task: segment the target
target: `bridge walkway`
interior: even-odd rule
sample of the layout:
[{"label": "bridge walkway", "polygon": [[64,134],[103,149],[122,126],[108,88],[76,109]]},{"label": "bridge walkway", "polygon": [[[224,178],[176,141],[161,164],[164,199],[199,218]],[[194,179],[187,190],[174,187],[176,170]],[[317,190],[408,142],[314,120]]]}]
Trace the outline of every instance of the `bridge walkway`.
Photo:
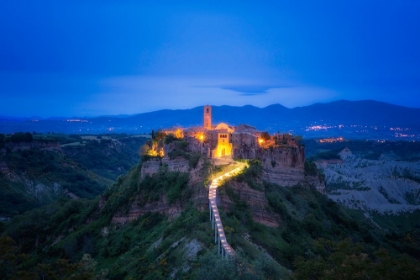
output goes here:
[{"label": "bridge walkway", "polygon": [[218,253],[225,257],[231,256],[235,254],[235,252],[228,242],[227,242],[222,222],[219,213],[216,201],[217,197],[217,189],[220,185],[221,182],[225,179],[232,177],[236,175],[244,169],[246,165],[245,164],[242,166],[240,166],[212,180],[209,187],[209,202],[210,220],[212,225],[212,229],[214,229],[215,240],[215,244],[218,244]]}]

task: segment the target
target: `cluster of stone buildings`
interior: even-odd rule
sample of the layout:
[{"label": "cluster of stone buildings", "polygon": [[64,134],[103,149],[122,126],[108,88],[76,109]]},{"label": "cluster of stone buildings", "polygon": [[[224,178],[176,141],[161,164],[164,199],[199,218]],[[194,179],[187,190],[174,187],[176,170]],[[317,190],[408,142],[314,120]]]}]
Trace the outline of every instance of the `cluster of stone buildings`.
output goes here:
[{"label": "cluster of stone buildings", "polygon": [[[212,120],[212,106],[204,106],[203,119],[203,126],[182,129],[182,133],[184,140],[188,142],[190,151],[202,153],[209,158],[215,158],[226,157],[250,159],[259,158],[263,148],[267,148],[275,145],[275,141],[271,139],[263,139],[263,133],[250,125],[242,124],[235,127],[224,123],[213,125]],[[288,135],[278,135],[277,141],[281,141],[288,145],[296,145],[292,137]],[[166,130],[165,133],[179,134],[179,127],[178,129]]]},{"label": "cluster of stone buildings", "polygon": [[[263,169],[263,179],[283,186],[292,186],[300,184],[311,185],[315,186],[321,193],[325,193],[325,183],[316,176],[305,176],[304,172],[305,154],[305,150],[304,146],[299,144],[291,134],[277,134],[270,136],[268,133],[259,131],[254,127],[244,124],[236,126],[231,126],[225,123],[212,124],[212,110],[211,106],[204,106],[204,121],[202,126],[186,128],[178,128],[162,131],[166,134],[172,134],[177,138],[182,138],[188,143],[187,147],[188,151],[200,153],[210,158],[256,159],[260,161]],[[165,159],[176,145],[174,143],[170,143],[161,148]]]},{"label": "cluster of stone buildings", "polygon": [[[212,120],[212,106],[204,106],[204,113],[203,115],[204,121],[202,126],[183,129],[183,139],[189,143],[189,151],[198,152],[203,154],[210,158],[230,157],[237,158],[255,158],[255,149],[259,147],[259,141],[261,138],[261,132],[256,130],[254,127],[247,125],[231,126],[225,123],[220,123],[216,125],[213,125]],[[177,130],[179,135],[179,128],[172,130],[166,130],[165,133],[170,133],[174,134]]]}]

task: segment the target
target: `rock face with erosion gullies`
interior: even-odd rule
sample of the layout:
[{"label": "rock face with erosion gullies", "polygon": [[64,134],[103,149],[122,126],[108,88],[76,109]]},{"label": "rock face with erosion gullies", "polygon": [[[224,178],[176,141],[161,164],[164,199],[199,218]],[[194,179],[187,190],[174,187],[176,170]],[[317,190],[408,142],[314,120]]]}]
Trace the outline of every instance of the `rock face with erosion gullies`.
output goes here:
[{"label": "rock face with erosion gullies", "polygon": [[[271,182],[283,187],[289,187],[298,185],[309,186],[313,186],[320,192],[325,194],[325,182],[317,176],[305,176],[305,157],[304,146],[298,145],[289,145],[273,148],[259,148],[255,158],[261,161],[262,175],[258,180]],[[209,173],[206,167],[210,163],[203,155],[198,161],[195,167],[193,167],[190,160],[193,155],[182,150],[178,151],[175,143],[171,143],[164,146],[165,157],[159,158],[155,158],[149,159],[143,162],[139,171],[139,180],[142,181],[147,177],[160,176],[160,171],[187,173],[189,177],[189,181],[188,185],[191,190],[192,194],[190,199],[197,208],[205,210],[208,205],[207,188],[203,185]],[[239,195],[240,199],[246,202],[250,207],[254,220],[262,224],[272,227],[277,227],[279,219],[272,213],[268,211],[269,207],[264,191],[253,189],[249,187],[247,183],[243,182],[237,182],[233,180],[232,190]],[[157,212],[165,214],[171,217],[176,217],[182,210],[183,205],[178,203],[172,204],[168,203],[166,195],[163,195],[157,199],[143,204],[141,202],[141,196],[138,195],[128,206],[128,211],[118,213],[114,215],[112,221],[116,223],[125,223],[134,219],[148,212]],[[224,195],[221,201],[223,207],[230,208],[232,204],[228,196]],[[173,154],[181,154],[175,158]],[[228,165],[233,161],[228,161]]]},{"label": "rock face with erosion gullies", "polygon": [[181,213],[182,209],[181,205],[179,204],[170,205],[165,197],[163,197],[158,200],[159,201],[149,202],[144,205],[140,206],[137,198],[131,205],[129,209],[126,213],[116,213],[112,218],[111,222],[114,223],[124,224],[128,222],[132,221],[147,213],[157,213],[164,214],[171,218],[178,216]]},{"label": "rock face with erosion gullies", "polygon": [[[240,200],[244,201],[247,203],[252,214],[252,217],[254,221],[270,227],[279,227],[278,219],[279,221],[279,216],[272,212],[268,210],[270,208],[264,192],[250,188],[247,183],[243,182],[238,182],[234,180],[229,183],[228,189],[230,188],[238,195]],[[223,208],[229,211],[233,205],[233,203],[229,197],[225,192],[221,191],[220,194],[220,203]]]},{"label": "rock face with erosion gullies", "polygon": [[21,187],[17,188],[15,187],[23,196],[36,201],[41,202],[50,202],[59,197],[65,195],[70,196],[67,190],[62,188],[60,184],[56,182],[42,183],[38,181],[34,180],[30,178],[24,174],[18,174],[15,172],[9,172],[5,176],[9,182]]},{"label": "rock face with erosion gullies", "polygon": [[151,159],[147,161],[142,163],[140,177],[142,181],[147,175],[151,176],[158,173],[160,168],[163,166],[167,167],[169,172],[175,172],[190,173],[190,184],[198,183],[203,180],[203,172],[204,160],[202,159],[199,160],[195,168],[191,167],[189,161],[181,156],[171,160],[169,157],[165,157],[161,158]]},{"label": "rock face with erosion gullies", "polygon": [[359,155],[354,155],[346,151],[342,162],[330,163],[325,162],[317,163],[319,168],[323,170],[326,178],[328,197],[350,208],[372,211],[377,211],[381,213],[396,213],[400,212],[413,211],[420,208],[420,162],[399,161],[392,157],[382,154],[378,160],[374,160],[366,159]]},{"label": "rock face with erosion gullies", "polygon": [[313,187],[321,193],[325,195],[327,194],[325,184],[326,186],[326,183],[324,179],[323,179],[318,176],[305,176],[304,185],[307,186],[311,186]]},{"label": "rock face with erosion gullies", "polygon": [[325,194],[325,182],[317,176],[305,176],[304,165],[305,167],[305,157],[304,146],[296,145],[297,146],[282,147],[271,149],[264,149],[258,153],[261,160],[263,171],[263,179],[272,183],[287,187],[298,185],[300,184],[308,186],[310,185],[315,187],[319,191]]},{"label": "rock face with erosion gullies", "polygon": [[[188,186],[191,196],[189,199],[197,208],[203,210],[207,208],[208,198],[207,189],[203,186],[204,179],[204,175],[207,175],[205,168],[205,163],[203,159],[199,160],[195,168],[191,167],[187,159],[180,157],[171,160],[167,157],[161,158],[151,159],[142,163],[139,181],[144,180],[148,176],[159,176],[163,169],[169,172],[174,172],[187,173],[189,177]],[[178,216],[185,206],[185,203],[180,202],[170,203],[165,195],[158,197],[158,199],[142,203],[142,194],[139,192],[129,206],[128,211],[118,212],[113,216],[112,221],[114,223],[124,224],[127,222],[134,220],[148,212],[164,214],[171,218]],[[100,201],[102,208],[105,203],[103,197]]]},{"label": "rock face with erosion gullies", "polygon": [[304,151],[304,147],[300,146],[292,147],[269,149],[265,149],[260,152],[259,156],[261,159],[263,170],[263,179],[270,182],[275,183],[281,186],[293,186],[303,182],[304,180],[304,162],[305,158]]}]

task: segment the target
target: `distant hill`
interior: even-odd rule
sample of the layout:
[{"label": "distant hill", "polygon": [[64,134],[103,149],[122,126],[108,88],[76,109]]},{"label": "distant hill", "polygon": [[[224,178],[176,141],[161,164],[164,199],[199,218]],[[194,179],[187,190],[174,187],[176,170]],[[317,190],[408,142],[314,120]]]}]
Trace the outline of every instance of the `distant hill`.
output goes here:
[{"label": "distant hill", "polygon": [[[263,108],[247,105],[242,107],[226,106],[213,106],[213,123],[224,122],[233,125],[244,123],[252,125],[263,131],[276,132],[290,132],[308,137],[342,136],[352,138],[370,138],[387,139],[399,137],[406,137],[417,140],[420,136],[420,109],[404,107],[371,100],[357,101],[350,101],[342,100],[328,103],[319,103],[307,106],[290,109],[278,104],[274,104]],[[149,132],[153,129],[166,128],[174,126],[197,126],[202,124],[202,106],[184,110],[163,110],[127,116],[106,116],[91,118],[53,119],[37,120],[17,120],[0,118],[0,132],[9,133],[20,131],[55,132],[66,133],[102,133],[106,132],[129,133],[140,133]],[[399,128],[404,130],[393,129]]]}]

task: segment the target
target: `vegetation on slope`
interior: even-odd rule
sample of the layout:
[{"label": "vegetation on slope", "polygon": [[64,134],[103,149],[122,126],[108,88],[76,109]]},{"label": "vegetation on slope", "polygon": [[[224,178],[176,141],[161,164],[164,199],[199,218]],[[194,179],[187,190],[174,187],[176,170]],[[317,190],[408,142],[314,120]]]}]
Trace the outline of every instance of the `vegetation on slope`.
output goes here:
[{"label": "vegetation on slope", "polygon": [[0,174],[0,216],[12,216],[43,204],[48,203],[69,192],[78,197],[85,198],[93,198],[102,192],[111,181],[85,169],[67,157],[60,153],[53,151],[42,151],[36,148],[28,150],[10,152],[0,157],[0,161],[4,161],[7,165],[13,175]]},{"label": "vegetation on slope", "polygon": [[[275,184],[264,182],[264,191],[271,208],[281,217],[280,228],[269,228],[253,221],[250,208],[247,202],[240,199],[231,186],[232,182],[226,182],[224,188],[235,206],[221,215],[225,228],[233,229],[227,238],[234,248],[242,250],[250,246],[240,237],[249,235],[253,243],[258,245],[261,250],[267,252],[276,262],[280,271],[282,266],[294,270],[292,277],[298,279],[352,279],[358,275],[363,279],[368,277],[387,279],[391,275],[402,273],[406,279],[415,279],[420,276],[420,272],[418,268],[420,255],[420,236],[416,231],[402,236],[397,234],[389,235],[375,227],[356,212],[351,212],[325,197],[314,189],[298,186],[289,188],[281,187]],[[407,235],[412,243],[407,246]],[[250,171],[245,177],[252,178]]]},{"label": "vegetation on slope", "polygon": [[[187,173],[169,172],[163,165],[157,174],[140,180],[141,165],[132,168],[128,174],[121,177],[102,194],[106,202],[99,208],[99,198],[91,200],[62,200],[47,207],[43,207],[14,218],[3,230],[1,258],[7,261],[7,269],[1,270],[5,279],[46,276],[50,279],[57,279],[61,270],[68,277],[105,277],[109,279],[128,279],[132,278],[151,279],[285,279],[321,279],[388,278],[398,273],[406,279],[419,279],[420,239],[412,235],[409,243],[392,234],[382,232],[356,212],[348,211],[313,189],[304,186],[282,187],[261,180],[262,169],[259,161],[254,161],[246,171],[236,178],[225,182],[220,190],[221,196],[228,196],[233,203],[228,209],[219,208],[228,241],[236,251],[236,257],[226,260],[217,255],[213,234],[206,205],[194,204],[192,198],[193,190],[204,186],[190,184]],[[268,227],[253,221],[250,202],[242,200],[232,185],[238,182],[247,184],[255,190],[262,191],[268,202],[268,211],[274,212],[278,218],[279,228]],[[133,202],[139,207],[154,201],[178,206],[181,212],[173,218],[156,212],[149,212],[123,225],[111,222],[113,215],[128,213]],[[12,254],[17,257],[10,260]]]},{"label": "vegetation on slope", "polygon": [[[16,133],[10,136],[0,135],[0,148],[5,147],[0,153],[0,162],[4,162],[10,171],[10,175],[0,172],[0,217],[11,217],[15,215],[50,202],[69,193],[79,198],[92,198],[98,195],[120,175],[124,174],[133,166],[138,163],[139,157],[136,150],[147,140],[140,137],[128,137],[127,135],[89,136],[50,134],[45,135],[26,133]],[[42,149],[43,146],[24,146],[36,141],[41,144],[63,144],[62,150],[56,149]],[[18,145],[12,147],[8,144]]]},{"label": "vegetation on slope", "polygon": [[64,152],[75,161],[87,169],[106,178],[114,180],[119,176],[128,172],[132,167],[138,163],[139,159],[138,151],[139,147],[145,143],[146,138],[136,137],[131,137],[124,135],[113,135],[108,137],[102,136],[91,138],[86,138],[82,140],[83,145],[70,145],[63,147]]}]

